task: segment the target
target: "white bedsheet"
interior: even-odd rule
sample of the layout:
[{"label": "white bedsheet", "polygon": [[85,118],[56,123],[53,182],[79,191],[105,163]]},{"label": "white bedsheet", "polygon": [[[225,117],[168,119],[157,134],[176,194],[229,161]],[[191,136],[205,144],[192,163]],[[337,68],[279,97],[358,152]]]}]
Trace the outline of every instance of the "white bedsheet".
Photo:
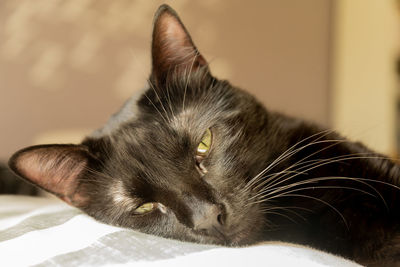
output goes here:
[{"label": "white bedsheet", "polygon": [[53,199],[13,196],[0,196],[0,266],[127,266],[200,266],[204,267],[217,266],[300,266],[360,266],[354,263],[332,255],[307,248],[289,244],[278,243],[265,243],[243,248],[229,248],[207,245],[202,245],[166,239],[137,232],[132,230],[110,226],[98,222],[74,208],[69,206],[58,200]]}]

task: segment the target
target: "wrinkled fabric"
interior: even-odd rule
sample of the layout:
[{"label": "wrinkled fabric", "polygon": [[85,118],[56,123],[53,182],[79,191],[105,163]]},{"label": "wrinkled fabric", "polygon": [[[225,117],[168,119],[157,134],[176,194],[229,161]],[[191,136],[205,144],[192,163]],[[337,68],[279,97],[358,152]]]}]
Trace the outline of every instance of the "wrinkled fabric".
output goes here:
[{"label": "wrinkled fabric", "polygon": [[106,225],[96,221],[79,210],[69,206],[56,199],[15,196],[0,196],[0,257],[2,266],[169,266],[288,266],[360,266],[354,263],[332,255],[296,245],[279,243],[264,243],[244,248],[228,248],[217,246],[196,244],[167,239],[149,235],[127,229]]}]

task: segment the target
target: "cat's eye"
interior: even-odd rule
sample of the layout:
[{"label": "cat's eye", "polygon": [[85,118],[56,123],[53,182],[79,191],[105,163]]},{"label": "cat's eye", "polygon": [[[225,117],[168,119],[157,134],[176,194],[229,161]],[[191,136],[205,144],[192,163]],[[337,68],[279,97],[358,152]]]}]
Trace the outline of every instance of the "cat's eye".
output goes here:
[{"label": "cat's eye", "polygon": [[196,155],[197,153],[197,156],[203,157],[207,155],[211,147],[212,141],[212,134],[210,129],[207,129],[203,135],[202,139],[197,148]]},{"label": "cat's eye", "polygon": [[147,213],[155,209],[156,208],[156,204],[151,202],[147,202],[149,203],[145,203],[140,206],[134,210],[134,213],[139,215]]}]

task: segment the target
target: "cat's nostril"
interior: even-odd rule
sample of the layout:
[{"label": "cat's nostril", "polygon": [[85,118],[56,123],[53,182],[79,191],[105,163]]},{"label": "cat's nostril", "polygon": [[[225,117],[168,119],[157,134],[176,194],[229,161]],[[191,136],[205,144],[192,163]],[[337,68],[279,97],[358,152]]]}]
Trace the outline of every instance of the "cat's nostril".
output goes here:
[{"label": "cat's nostril", "polygon": [[210,218],[210,220],[214,221],[214,223],[217,227],[217,225],[221,225],[221,227],[224,223],[224,218],[223,207],[220,205],[212,205],[212,207],[208,215]]},{"label": "cat's nostril", "polygon": [[223,206],[212,204],[206,206],[202,209],[197,211],[199,213],[195,213],[193,217],[194,228],[198,230],[208,230],[216,228],[219,229],[225,224],[225,218]]},{"label": "cat's nostril", "polygon": [[224,217],[222,213],[220,213],[219,215],[218,213],[217,220],[218,221],[220,225],[224,225]]}]

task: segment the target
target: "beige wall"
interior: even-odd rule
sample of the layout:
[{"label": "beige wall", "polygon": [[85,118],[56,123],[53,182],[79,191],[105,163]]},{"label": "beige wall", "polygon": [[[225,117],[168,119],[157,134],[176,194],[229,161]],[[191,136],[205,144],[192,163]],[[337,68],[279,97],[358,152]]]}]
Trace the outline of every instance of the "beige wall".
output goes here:
[{"label": "beige wall", "polygon": [[333,127],[353,139],[360,140],[378,151],[396,155],[396,106],[398,99],[398,87],[395,69],[395,61],[400,52],[399,46],[400,42],[400,18],[395,1],[357,0],[339,0],[336,5],[335,32],[334,36],[335,64],[333,75],[332,105]]},{"label": "beige wall", "polygon": [[[83,0],[65,1],[40,0],[1,0],[0,8],[0,159],[5,159],[18,148],[40,142],[68,142],[101,125],[111,113],[117,110],[127,96],[144,85],[149,69],[149,52],[152,16],[161,1],[130,0],[108,1]],[[328,89],[330,21],[331,0],[222,1],[216,0],[186,1],[168,1],[180,14],[198,47],[211,63],[211,68],[219,77],[227,78],[258,96],[268,107],[316,121],[327,125],[329,121]]]}]

